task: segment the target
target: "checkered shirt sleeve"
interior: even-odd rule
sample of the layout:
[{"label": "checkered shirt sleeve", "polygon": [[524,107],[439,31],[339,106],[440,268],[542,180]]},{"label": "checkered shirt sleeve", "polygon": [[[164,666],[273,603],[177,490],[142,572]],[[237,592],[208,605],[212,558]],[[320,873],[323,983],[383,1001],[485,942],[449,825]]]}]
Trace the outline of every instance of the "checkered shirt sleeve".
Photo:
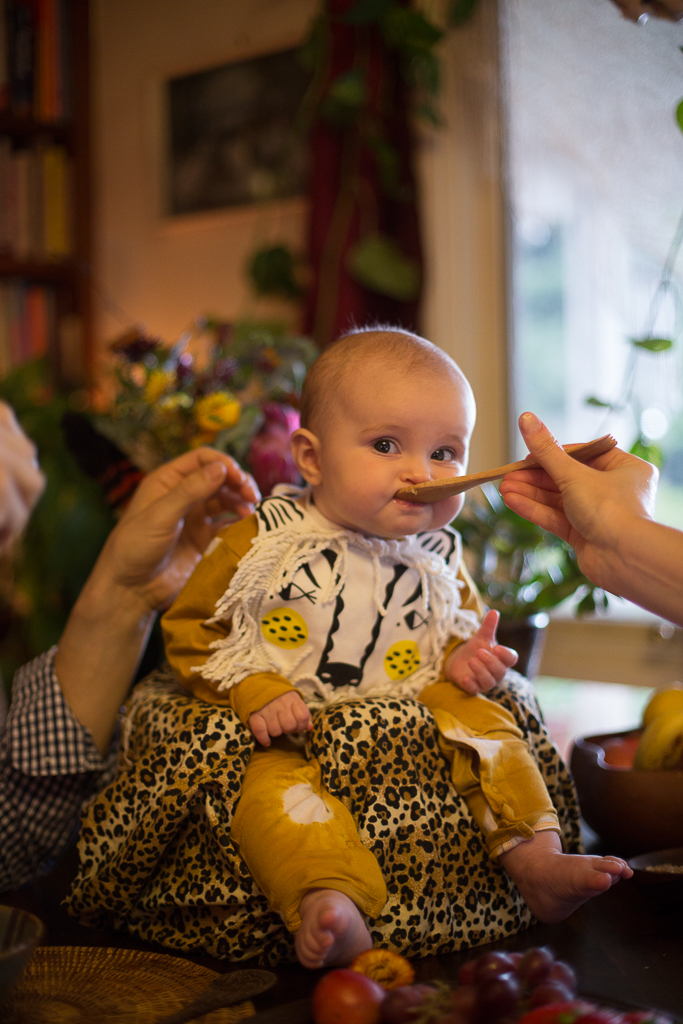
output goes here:
[{"label": "checkered shirt sleeve", "polygon": [[116,755],[116,742],[105,758],[100,755],[89,733],[76,719],[64,698],[53,668],[54,648],[20,669],[14,679],[11,704],[4,733],[0,737],[0,892],[16,888],[46,872],[72,835],[84,800],[104,784],[113,771]]}]

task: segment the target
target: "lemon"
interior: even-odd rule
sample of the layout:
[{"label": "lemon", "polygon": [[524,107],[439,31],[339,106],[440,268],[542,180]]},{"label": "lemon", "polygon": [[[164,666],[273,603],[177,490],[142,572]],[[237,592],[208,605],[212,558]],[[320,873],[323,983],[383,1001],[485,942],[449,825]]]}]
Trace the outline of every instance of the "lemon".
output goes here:
[{"label": "lemon", "polygon": [[683,764],[683,708],[658,715],[645,727],[635,754],[634,768],[649,770],[668,770],[679,769]]},{"label": "lemon", "polygon": [[651,698],[644,710],[643,717],[643,725],[647,726],[657,717],[661,714],[676,711],[683,709],[683,683],[679,682],[674,682],[665,688],[657,690]]}]

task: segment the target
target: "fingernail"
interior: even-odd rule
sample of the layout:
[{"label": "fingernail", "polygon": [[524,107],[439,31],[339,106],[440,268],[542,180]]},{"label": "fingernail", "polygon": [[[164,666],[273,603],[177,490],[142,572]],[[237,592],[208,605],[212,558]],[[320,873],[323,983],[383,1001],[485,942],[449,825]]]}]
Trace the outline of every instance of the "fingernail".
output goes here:
[{"label": "fingernail", "polygon": [[520,429],[526,433],[533,433],[537,432],[541,429],[542,424],[538,417],[531,412],[523,412],[519,418]]},{"label": "fingernail", "polygon": [[217,482],[225,477],[226,473],[226,467],[221,461],[213,461],[204,469],[209,479]]}]

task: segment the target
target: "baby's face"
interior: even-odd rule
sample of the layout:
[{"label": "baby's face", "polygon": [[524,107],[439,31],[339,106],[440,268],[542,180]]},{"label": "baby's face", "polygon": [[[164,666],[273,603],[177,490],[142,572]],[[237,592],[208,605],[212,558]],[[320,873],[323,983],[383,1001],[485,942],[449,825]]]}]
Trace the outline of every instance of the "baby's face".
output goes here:
[{"label": "baby's face", "polygon": [[460,475],[466,471],[470,438],[474,422],[474,406],[466,383],[428,369],[409,376],[396,371],[355,375],[337,396],[330,396],[330,410],[317,436],[317,473],[303,473],[312,485],[315,505],[323,515],[339,525],[380,537],[393,539],[449,524],[463,505],[462,494],[433,503],[408,502],[394,497],[400,488],[431,480]]}]

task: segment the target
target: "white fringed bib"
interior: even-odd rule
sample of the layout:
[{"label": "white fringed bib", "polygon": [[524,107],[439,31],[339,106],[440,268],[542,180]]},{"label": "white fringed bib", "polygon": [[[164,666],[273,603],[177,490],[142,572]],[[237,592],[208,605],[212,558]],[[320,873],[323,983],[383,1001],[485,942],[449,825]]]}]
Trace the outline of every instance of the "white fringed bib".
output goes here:
[{"label": "white fringed bib", "polygon": [[316,708],[351,699],[391,694],[412,697],[440,677],[442,650],[452,636],[466,639],[479,627],[476,613],[461,608],[460,589],[463,585],[456,575],[461,557],[460,536],[448,527],[397,540],[385,540],[338,527],[319,514],[309,499],[296,501],[301,491],[283,487],[257,506],[258,532],[248,553],[242,558],[227,590],[217,603],[212,622],[231,622],[229,635],[211,644],[213,652],[203,666],[193,668],[223,691],[259,671],[280,673],[300,690],[309,706]]}]

